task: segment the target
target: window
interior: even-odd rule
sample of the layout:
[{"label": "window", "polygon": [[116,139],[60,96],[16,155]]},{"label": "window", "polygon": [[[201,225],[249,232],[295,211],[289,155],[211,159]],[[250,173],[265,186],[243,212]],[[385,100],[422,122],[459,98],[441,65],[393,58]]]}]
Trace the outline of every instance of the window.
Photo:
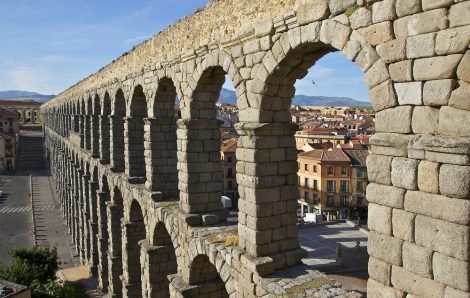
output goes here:
[{"label": "window", "polygon": [[307,187],[309,186],[309,178],[305,178],[304,181],[304,186]]},{"label": "window", "polygon": [[329,166],[328,168],[327,166],[327,174],[329,175],[333,175],[334,173],[334,167]]},{"label": "window", "polygon": [[334,192],[335,190],[335,181],[329,180],[327,182],[327,191],[330,192]]},{"label": "window", "polygon": [[364,191],[363,186],[363,182],[361,181],[357,181],[357,192],[362,192]]},{"label": "window", "polygon": [[348,190],[348,181],[341,181],[340,184],[341,192],[347,192]]},{"label": "window", "polygon": [[309,164],[305,164],[304,167],[304,169],[307,173],[309,170]]},{"label": "window", "polygon": [[318,205],[319,203],[319,199],[317,194],[314,194],[313,199],[313,201],[314,205]]},{"label": "window", "polygon": [[327,207],[332,207],[334,202],[334,197],[332,196],[328,196],[327,199]]},{"label": "window", "polygon": [[307,192],[304,192],[304,201],[308,201],[309,199],[309,192],[305,191]]},{"label": "window", "polygon": [[227,177],[232,178],[233,176],[233,169],[231,168],[227,168]]},{"label": "window", "polygon": [[314,190],[318,190],[318,182],[315,178],[313,181],[313,188]]},{"label": "window", "polygon": [[347,206],[348,204],[348,197],[346,196],[341,196],[340,201],[341,206]]},{"label": "window", "polygon": [[232,163],[232,157],[227,157],[227,163]]},{"label": "window", "polygon": [[343,165],[342,167],[341,165],[341,175],[346,175],[347,173],[347,167]]},{"label": "window", "polygon": [[228,181],[228,188],[229,190],[233,189],[233,182],[232,181]]},{"label": "window", "polygon": [[313,167],[313,172],[316,173],[318,172],[318,167],[319,166],[315,165]]},{"label": "window", "polygon": [[364,173],[363,169],[357,168],[356,173],[357,173],[357,177],[359,178],[363,178],[364,177]]}]

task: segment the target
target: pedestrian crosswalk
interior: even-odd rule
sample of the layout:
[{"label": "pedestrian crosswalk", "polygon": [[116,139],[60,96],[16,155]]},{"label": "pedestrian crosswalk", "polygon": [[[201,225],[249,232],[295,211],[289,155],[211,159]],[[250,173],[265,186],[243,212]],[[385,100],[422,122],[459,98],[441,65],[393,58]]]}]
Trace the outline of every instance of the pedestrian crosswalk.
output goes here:
[{"label": "pedestrian crosswalk", "polygon": [[[0,214],[24,212],[31,212],[31,206],[12,206],[8,207],[0,208]],[[52,210],[56,208],[54,205],[44,205],[42,206],[35,206],[35,211],[39,211]]]}]

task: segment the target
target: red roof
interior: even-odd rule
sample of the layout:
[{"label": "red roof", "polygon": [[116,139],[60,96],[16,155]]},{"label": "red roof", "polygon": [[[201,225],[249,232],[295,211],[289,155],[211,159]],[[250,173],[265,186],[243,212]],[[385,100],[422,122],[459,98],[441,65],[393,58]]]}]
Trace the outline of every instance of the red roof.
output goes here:
[{"label": "red roof", "polygon": [[226,152],[231,152],[235,153],[237,149],[237,139],[233,138],[222,143],[221,148],[221,152],[228,153]]},{"label": "red roof", "polygon": [[318,160],[322,161],[337,162],[350,162],[350,160],[348,156],[344,153],[344,151],[339,148],[329,148],[331,149],[324,150],[320,149],[316,149],[311,151],[299,154],[299,157]]}]

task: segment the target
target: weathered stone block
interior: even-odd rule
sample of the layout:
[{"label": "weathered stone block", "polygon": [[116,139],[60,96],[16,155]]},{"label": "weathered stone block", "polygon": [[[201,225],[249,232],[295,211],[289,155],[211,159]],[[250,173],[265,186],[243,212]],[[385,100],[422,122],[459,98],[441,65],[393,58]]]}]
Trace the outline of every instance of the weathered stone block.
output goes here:
[{"label": "weathered stone block", "polygon": [[331,14],[334,16],[338,15],[346,11],[347,9],[355,4],[356,4],[356,0],[330,0],[329,2],[329,6]]},{"label": "weathered stone block", "polygon": [[470,123],[470,111],[462,110],[447,106],[445,106],[440,109],[439,124],[439,133],[444,135],[451,136],[460,136],[465,137],[470,136],[470,125],[461,125],[464,123]]},{"label": "weathered stone block", "polygon": [[392,221],[392,208],[371,203],[368,207],[369,216],[368,217],[368,227],[372,230],[379,232],[386,235],[391,235],[392,227],[391,223]]},{"label": "weathered stone block", "polygon": [[470,84],[463,82],[465,81],[460,81],[460,86],[458,89],[454,90],[450,96],[449,102],[449,106],[459,109],[470,111]]},{"label": "weathered stone block", "polygon": [[401,17],[421,12],[422,11],[421,6],[421,1],[417,0],[397,0],[396,5],[396,12],[399,17]]},{"label": "weathered stone block", "polygon": [[406,38],[400,38],[398,39],[394,39],[384,43],[380,44],[376,47],[377,52],[385,63],[390,63],[404,60],[406,56]]},{"label": "weathered stone block", "polygon": [[470,222],[470,201],[450,198],[439,195],[426,193],[417,191],[408,191],[405,196],[405,202],[404,204],[405,210],[419,214],[422,214],[434,218],[440,219],[462,225],[468,225]]},{"label": "weathered stone block", "polygon": [[368,244],[368,251],[369,255],[394,265],[401,266],[402,262],[401,253],[402,255],[402,245],[403,241],[397,238],[389,236],[373,231],[371,231],[369,235]]},{"label": "weathered stone block", "polygon": [[372,88],[385,81],[389,79],[391,79],[390,78],[387,67],[383,61],[379,60],[366,72],[365,77],[365,81],[369,88]]},{"label": "weathered stone block", "polygon": [[374,298],[381,298],[385,297],[390,298],[403,298],[404,294],[403,292],[398,290],[391,287],[386,286],[379,282],[378,282],[371,278],[369,278],[367,284],[367,297]]},{"label": "weathered stone block", "polygon": [[423,160],[419,163],[418,170],[418,188],[422,191],[432,193],[439,193],[439,164],[437,163]]},{"label": "weathered stone block", "polygon": [[396,83],[394,84],[398,99],[398,102],[402,105],[408,104],[415,105],[421,105],[422,103],[422,82],[411,82],[409,83]]},{"label": "weathered stone block", "polygon": [[394,107],[398,104],[394,88],[391,80],[387,80],[387,81],[369,90],[369,94],[375,111],[380,111],[389,108]]},{"label": "weathered stone block", "polygon": [[376,183],[387,185],[391,185],[391,167],[392,157],[388,156],[377,155],[368,155],[366,163],[367,163],[368,175],[369,181]]},{"label": "weathered stone block", "polygon": [[373,46],[392,40],[394,38],[392,26],[392,23],[388,21],[376,24],[375,24],[368,27],[364,28],[358,30],[362,37]]},{"label": "weathered stone block", "polygon": [[357,29],[361,28],[366,27],[372,24],[372,12],[371,10],[364,7],[361,7],[353,13],[350,17],[351,28],[353,29]]},{"label": "weathered stone block", "polygon": [[416,244],[458,259],[466,261],[468,260],[469,253],[468,249],[470,232],[470,227],[456,224],[441,220],[421,215],[417,215],[415,219],[415,240]]},{"label": "weathered stone block", "polygon": [[413,59],[417,58],[430,57],[435,54],[435,39],[436,33],[426,33],[428,34],[423,34],[411,36],[407,38],[406,47],[406,55],[408,59]]},{"label": "weathered stone block", "polygon": [[463,53],[467,49],[470,42],[470,26],[465,26],[461,27],[458,27],[437,32],[436,43],[436,53],[439,55],[446,55],[450,54]]},{"label": "weathered stone block", "polygon": [[326,0],[314,0],[312,1],[298,1],[302,3],[297,9],[297,21],[300,25],[304,25],[318,20],[322,20],[327,17],[329,12],[328,1]]},{"label": "weathered stone block", "polygon": [[396,37],[405,37],[413,35],[435,32],[448,28],[447,10],[443,8],[429,11],[398,19],[394,21],[394,31]]},{"label": "weathered stone block", "polygon": [[460,62],[457,71],[457,77],[462,80],[467,81],[465,82],[470,83],[470,50],[467,50],[463,58]]},{"label": "weathered stone block", "polygon": [[417,169],[419,161],[417,160],[397,157],[392,160],[392,166],[391,177],[393,185],[397,187],[413,190],[417,188]]},{"label": "weathered stone block", "polygon": [[451,197],[462,198],[466,198],[470,197],[470,166],[464,166],[444,164],[440,167],[439,176],[439,186],[441,194]]},{"label": "weathered stone block", "polygon": [[470,3],[466,1],[460,3],[452,5],[449,11],[449,15],[450,27],[456,27],[470,24],[470,18],[469,20],[468,16],[470,13]]},{"label": "weathered stone block", "polygon": [[423,0],[422,3],[422,7],[424,11],[435,9],[439,8],[448,7],[452,5],[454,1],[452,0]]},{"label": "weathered stone block", "polygon": [[445,291],[445,295],[444,298],[470,298],[470,293],[461,291],[448,286],[447,286]]},{"label": "weathered stone block", "polygon": [[415,214],[399,209],[393,209],[392,218],[392,223],[393,235],[398,238],[404,240],[408,242],[414,242],[414,224]]},{"label": "weathered stone block", "polygon": [[429,134],[434,134],[438,132],[439,109],[434,108],[426,106],[418,106],[413,109],[412,124],[412,128],[414,133]]},{"label": "weathered stone block", "polygon": [[367,187],[367,201],[375,203],[382,205],[388,206],[396,208],[403,208],[403,204],[404,200],[405,190],[391,186],[380,185],[374,183],[370,183]]},{"label": "weathered stone block", "polygon": [[411,133],[411,119],[413,107],[409,106],[399,106],[394,108],[390,108],[379,112],[376,115],[376,131],[379,132],[406,133]]},{"label": "weathered stone block", "polygon": [[415,60],[413,68],[413,75],[415,80],[432,80],[453,78],[456,73],[457,67],[463,55],[455,54],[453,55],[419,59]]},{"label": "weathered stone block", "polygon": [[392,266],[392,275],[391,280],[394,287],[405,292],[421,297],[442,297],[444,293],[445,287],[444,285],[438,282],[431,279],[426,278],[422,276],[411,272],[401,267],[396,266]]},{"label": "weathered stone block", "polygon": [[368,265],[368,269],[369,277],[380,282],[381,283],[385,285],[390,285],[391,271],[391,264],[388,263],[373,257],[370,257],[369,260]]},{"label": "weathered stone block", "polygon": [[373,23],[378,23],[386,21],[391,21],[395,19],[396,17],[395,8],[395,4],[396,0],[385,0],[379,2],[373,3],[372,8],[372,19]]},{"label": "weathered stone block", "polygon": [[449,257],[439,253],[434,253],[432,263],[434,279],[452,287],[468,292],[470,288],[469,263],[464,261]]},{"label": "weathered stone block", "polygon": [[456,85],[456,81],[453,79],[446,79],[442,80],[438,80],[428,81],[424,84],[423,95],[423,101],[425,105],[432,106],[442,106],[447,105],[452,92]]},{"label": "weathered stone block", "polygon": [[395,63],[389,65],[389,72],[391,77],[394,82],[403,82],[412,81],[413,77],[412,76],[412,66],[413,64],[411,60],[405,60],[407,61],[402,61]]},{"label": "weathered stone block", "polygon": [[412,272],[416,273],[428,278],[432,278],[432,261],[433,251],[429,249],[407,242],[403,242],[403,267],[408,270]]}]

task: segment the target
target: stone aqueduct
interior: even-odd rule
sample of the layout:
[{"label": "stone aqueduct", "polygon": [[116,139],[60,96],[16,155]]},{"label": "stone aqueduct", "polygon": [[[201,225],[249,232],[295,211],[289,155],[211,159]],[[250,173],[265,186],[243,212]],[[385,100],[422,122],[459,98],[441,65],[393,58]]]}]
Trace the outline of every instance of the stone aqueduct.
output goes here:
[{"label": "stone aqueduct", "polygon": [[[297,167],[294,134],[296,126],[290,123],[289,110],[296,80],[303,77],[319,58],[330,52],[341,51],[364,71],[376,114],[376,134],[372,139],[372,153],[367,162],[371,182],[366,192],[369,204],[369,297],[470,297],[469,257],[470,217],[470,1],[460,0],[282,0],[272,1],[250,0],[213,2],[190,17],[183,19],[42,106],[46,144],[64,216],[82,260],[99,279],[100,287],[112,296],[193,297],[309,296],[308,281],[319,274],[298,264],[305,253],[299,248],[296,223]],[[220,200],[222,184],[219,160],[219,132],[214,107],[226,75],[230,78],[237,92],[240,122],[236,127],[239,134],[237,174],[240,195],[238,226],[227,224]],[[180,100],[181,117],[174,113],[176,95]],[[224,239],[238,235],[238,244],[227,245]]]}]

